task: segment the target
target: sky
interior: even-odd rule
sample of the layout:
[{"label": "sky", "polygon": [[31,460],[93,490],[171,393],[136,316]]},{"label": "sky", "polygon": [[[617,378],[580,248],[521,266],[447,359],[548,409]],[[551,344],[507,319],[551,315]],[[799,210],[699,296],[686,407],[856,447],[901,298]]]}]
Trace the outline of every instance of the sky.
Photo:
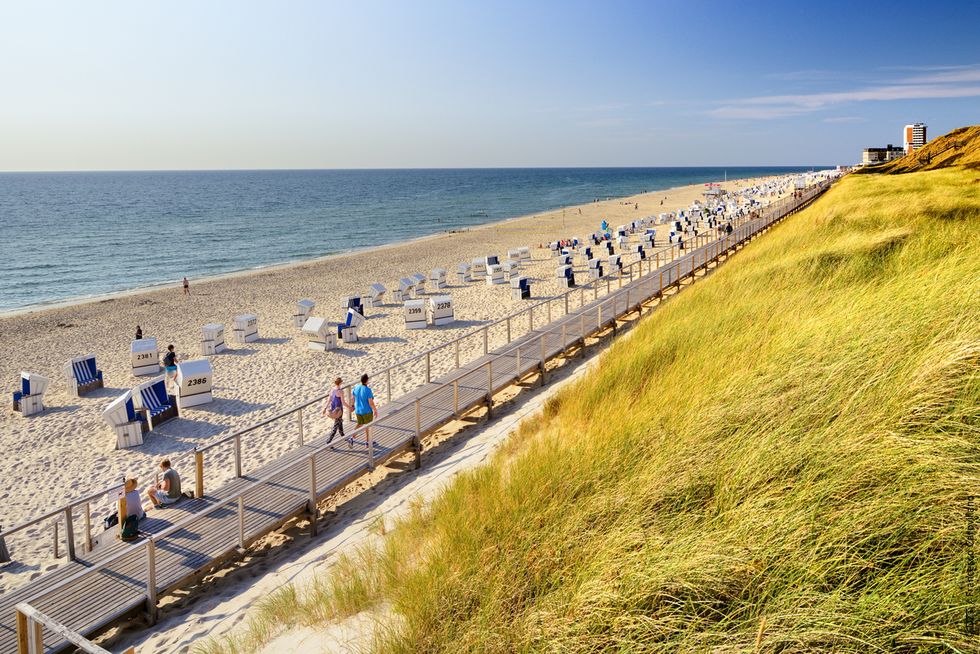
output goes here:
[{"label": "sky", "polygon": [[171,0],[167,2],[0,0],[0,171],[592,166],[819,165],[858,162],[864,147],[900,144],[905,123],[926,122],[931,138],[980,118],[980,2],[822,1],[818,2],[598,1],[276,1]]}]

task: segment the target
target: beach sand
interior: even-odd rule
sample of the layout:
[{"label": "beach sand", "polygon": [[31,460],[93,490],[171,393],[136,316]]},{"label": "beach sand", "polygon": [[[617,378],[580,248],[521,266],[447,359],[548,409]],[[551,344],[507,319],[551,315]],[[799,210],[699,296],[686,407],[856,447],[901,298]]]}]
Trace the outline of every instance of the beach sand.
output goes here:
[{"label": "beach sand", "polygon": [[[529,303],[511,300],[509,287],[456,283],[456,264],[493,253],[504,259],[507,249],[530,245],[534,261],[521,273],[532,278],[532,297],[554,296],[563,291],[557,282],[553,257],[538,245],[560,238],[580,237],[597,230],[602,218],[613,226],[688,205],[701,198],[702,184],[545,212],[449,234],[444,233],[403,244],[204,280],[191,280],[191,295],[184,297],[178,285],[0,317],[0,376],[12,391],[22,369],[51,377],[44,413],[27,419],[8,410],[0,412],[0,448],[7,453],[0,461],[2,525],[9,527],[118,480],[125,474],[138,476],[143,489],[161,457],[170,457],[192,490],[191,452],[194,446],[257,422],[320,393],[336,375],[348,381],[452,339],[517,310]],[[161,350],[173,342],[180,359],[199,358],[200,326],[210,322],[225,323],[230,351],[210,358],[214,369],[214,402],[190,410],[146,435],[143,446],[126,450],[114,450],[114,434],[100,416],[107,402],[149,377],[132,376],[128,350],[137,323],[147,337],[157,337]],[[343,295],[366,293],[369,283],[380,282],[391,290],[398,278],[438,267],[446,268],[457,323],[441,328],[406,330],[400,304],[369,309],[359,342],[328,353],[309,351],[306,338],[291,323],[296,301],[307,297],[318,304],[312,314],[339,321],[345,311],[340,306]],[[46,523],[10,537],[7,543],[14,561],[0,569],[0,592],[21,584],[56,565],[53,555],[53,525]],[[69,395],[61,367],[70,357],[95,352],[107,387],[78,399]],[[270,460],[294,445],[294,433],[265,428],[249,435],[242,446],[246,471]],[[259,315],[259,341],[245,345],[230,344],[232,317],[246,312]],[[223,447],[208,456],[208,484],[211,489],[232,476],[231,448]],[[307,439],[321,434],[332,424],[313,407],[305,413]],[[418,384],[418,376],[393,379],[395,397]],[[451,367],[450,347],[433,360],[433,366]],[[725,184],[729,191],[751,185],[760,180],[734,180]],[[97,531],[106,509],[100,503],[93,519]],[[177,269],[166,274],[179,278],[183,273]]]}]

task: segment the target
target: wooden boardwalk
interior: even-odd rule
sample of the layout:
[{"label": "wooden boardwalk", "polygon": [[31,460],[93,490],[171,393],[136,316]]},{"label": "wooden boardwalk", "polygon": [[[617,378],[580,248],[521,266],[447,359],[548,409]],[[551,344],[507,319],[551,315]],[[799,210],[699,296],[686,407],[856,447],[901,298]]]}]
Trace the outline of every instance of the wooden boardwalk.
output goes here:
[{"label": "wooden boardwalk", "polygon": [[[421,437],[478,405],[492,406],[492,395],[530,373],[540,372],[545,361],[568,352],[594,333],[615,325],[616,320],[729,253],[779,219],[795,211],[818,195],[822,188],[739,226],[732,234],[706,244],[534,330],[390,402],[371,429],[374,449],[370,452],[362,429],[353,432],[359,440],[351,447],[344,440],[328,445],[325,436],[312,440],[244,476],[233,479],[202,498],[185,499],[176,506],[152,511],[140,525],[146,536],[133,544],[114,541],[0,597],[0,654],[17,652],[15,605],[23,601],[80,634],[92,634],[133,612],[146,611],[154,621],[158,596],[188,584],[240,552],[253,541],[297,517],[312,515],[318,502],[389,459],[414,450],[418,462]],[[60,636],[45,630],[46,651],[55,651],[68,645]]]}]

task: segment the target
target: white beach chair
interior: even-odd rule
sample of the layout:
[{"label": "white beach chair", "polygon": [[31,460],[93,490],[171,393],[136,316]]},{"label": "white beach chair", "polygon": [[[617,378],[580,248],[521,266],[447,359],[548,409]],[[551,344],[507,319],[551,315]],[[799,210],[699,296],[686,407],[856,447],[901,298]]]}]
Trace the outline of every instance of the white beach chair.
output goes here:
[{"label": "white beach chair", "polygon": [[622,274],[622,268],[621,255],[615,254],[610,256],[607,258],[609,274],[612,275]]},{"label": "white beach chair", "polygon": [[428,297],[428,316],[429,320],[433,326],[442,326],[454,322],[454,310],[452,298],[448,295]]},{"label": "white beach chair", "polygon": [[463,283],[471,281],[470,270],[470,263],[460,263],[457,267],[457,282]]},{"label": "white beach chair", "polygon": [[13,410],[20,413],[24,416],[36,415],[44,410],[43,397],[51,381],[46,377],[35,373],[21,372],[21,387],[19,391],[13,392]]},{"label": "white beach chair", "polygon": [[378,283],[371,284],[369,294],[364,302],[365,306],[378,307],[382,305],[384,296],[387,290],[382,284]]},{"label": "white beach chair", "polygon": [[174,396],[168,394],[164,375],[138,385],[132,391],[135,408],[144,412],[145,418],[150,430],[155,428],[167,420],[178,417],[178,411]]},{"label": "white beach chair", "polygon": [[425,329],[428,325],[425,306],[425,301],[420,299],[409,300],[404,303],[405,317],[405,324],[407,329]]},{"label": "white beach chair", "polygon": [[592,278],[597,280],[602,278],[604,275],[604,271],[601,259],[594,259],[589,261],[589,273]]},{"label": "white beach chair", "polygon": [[446,287],[446,278],[447,274],[445,269],[441,268],[433,268],[429,274],[429,281],[434,288],[439,289]]},{"label": "white beach chair", "polygon": [[295,328],[301,329],[315,306],[315,303],[311,300],[305,299],[297,302],[296,307],[296,311],[293,315],[293,323]]},{"label": "white beach chair", "polygon": [[324,318],[310,316],[304,325],[302,330],[308,339],[308,348],[314,350],[325,352],[338,348],[337,336],[332,325]]},{"label": "white beach chair", "polygon": [[532,259],[529,246],[522,246],[518,248],[518,259],[523,262],[530,262]]},{"label": "white beach chair", "polygon": [[358,329],[365,322],[365,318],[353,308],[348,308],[347,313],[343,322],[337,325],[337,337],[347,343],[357,342],[358,338]]},{"label": "white beach chair", "polygon": [[224,324],[210,323],[202,326],[201,355],[206,356],[215,355],[225,351],[226,347],[224,337]]},{"label": "white beach chair", "polygon": [[143,444],[143,435],[148,429],[148,425],[136,411],[131,390],[124,393],[108,404],[102,414],[103,419],[112,427],[115,435],[115,449],[121,449],[135,447]]},{"label": "white beach chair", "polygon": [[516,248],[512,249],[507,249],[507,259],[514,260],[520,260],[520,253],[519,249]]},{"label": "white beach chair", "polygon": [[565,265],[557,267],[557,275],[563,287],[569,288],[573,288],[576,286],[575,282],[573,269],[571,265]]},{"label": "white beach chair", "polygon": [[503,269],[506,279],[509,280],[518,276],[521,269],[521,264],[515,260],[506,260],[503,265]]},{"label": "white beach chair", "polygon": [[90,354],[73,358],[65,364],[64,370],[68,383],[70,394],[79,397],[84,393],[104,387],[102,371],[97,368],[95,354]]},{"label": "white beach chair", "polygon": [[486,263],[485,258],[481,257],[473,259],[471,263],[471,275],[472,279],[477,280],[484,279],[486,275]]},{"label": "white beach chair", "polygon": [[417,273],[409,277],[415,282],[415,288],[416,298],[419,295],[425,294],[426,275],[421,273]]},{"label": "white beach chair", "polygon": [[131,344],[131,362],[132,374],[135,376],[152,375],[156,375],[160,373],[159,352],[156,338],[149,337],[135,340]]},{"label": "white beach chair", "polygon": [[399,288],[393,292],[394,299],[397,301],[402,302],[409,300],[413,295],[415,288],[414,279],[404,277],[399,280]]},{"label": "white beach chair", "polygon": [[253,314],[242,314],[234,318],[233,323],[233,338],[236,343],[244,344],[258,339],[258,317]]},{"label": "white beach chair", "polygon": [[503,269],[500,265],[488,265],[486,272],[486,284],[489,286],[503,284],[506,282]]},{"label": "white beach chair", "polygon": [[176,390],[176,405],[181,412],[186,408],[197,406],[212,402],[213,373],[211,365],[208,359],[197,359],[178,363],[175,380]]},{"label": "white beach chair", "polygon": [[514,300],[518,300],[529,299],[531,296],[529,279],[523,276],[510,279],[511,297]]}]

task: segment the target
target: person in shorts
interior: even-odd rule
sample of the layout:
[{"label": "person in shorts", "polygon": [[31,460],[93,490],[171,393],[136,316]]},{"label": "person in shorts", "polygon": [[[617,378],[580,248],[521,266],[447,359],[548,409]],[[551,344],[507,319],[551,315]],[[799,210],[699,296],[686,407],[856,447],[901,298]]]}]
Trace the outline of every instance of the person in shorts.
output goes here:
[{"label": "person in shorts", "polygon": [[174,377],[175,378],[177,371],[177,365],[179,362],[175,353],[174,345],[170,344],[165,355],[163,360],[164,364],[166,379],[166,383],[168,387]]},{"label": "person in shorts", "polygon": [[163,459],[160,464],[163,479],[162,482],[150,487],[147,491],[147,495],[154,506],[156,507],[173,504],[182,499],[180,475],[171,467],[171,463],[169,459]]},{"label": "person in shorts", "polygon": [[[367,385],[369,380],[368,374],[363,374],[360,380],[360,383],[354,386],[351,392],[354,399],[354,410],[356,421],[358,425],[367,425],[372,422],[378,412],[375,403],[372,389]],[[353,437],[348,439],[349,445],[353,446]],[[370,432],[366,430],[366,438]]]}]

